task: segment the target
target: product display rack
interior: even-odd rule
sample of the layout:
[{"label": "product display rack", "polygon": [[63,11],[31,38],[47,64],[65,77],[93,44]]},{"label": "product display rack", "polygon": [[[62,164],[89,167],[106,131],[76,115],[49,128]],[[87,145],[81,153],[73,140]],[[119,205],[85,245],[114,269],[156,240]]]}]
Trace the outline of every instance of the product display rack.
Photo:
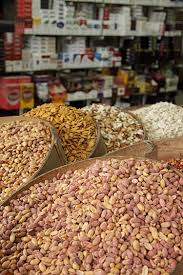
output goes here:
[{"label": "product display rack", "polygon": [[168,0],[151,0],[153,1],[145,0],[104,0],[103,4],[104,3],[107,4],[111,4],[128,5],[138,5],[147,6],[154,7],[152,6],[163,7],[177,8],[181,8],[183,7],[183,3],[175,2]]},{"label": "product display rack", "polygon": [[73,31],[72,29],[70,30],[64,30],[57,28],[56,27],[53,33],[53,30],[49,30],[49,26],[46,32],[40,28],[42,27],[34,29],[25,29],[24,34],[27,35],[33,35],[50,36],[99,36],[103,35],[101,30],[97,30],[91,31],[90,32],[87,30],[77,30],[77,32]]},{"label": "product display rack", "polygon": [[67,2],[81,3],[98,3],[101,4],[105,2],[102,0],[64,0]]},{"label": "product display rack", "polygon": [[[106,37],[120,37],[124,38],[145,37],[155,37],[159,38],[164,37],[182,37],[182,32],[178,30],[172,30],[163,32],[159,34],[152,32],[145,32],[131,31],[120,33],[119,30],[114,31],[103,29],[104,28],[99,29],[87,30],[83,28],[79,28],[76,30],[66,28],[62,28],[54,27],[48,24],[46,28],[40,25],[35,27],[29,28],[24,28],[24,36],[50,36],[61,37],[59,36],[68,37],[90,37],[103,39]],[[103,4],[103,8],[106,5],[134,6],[136,5],[148,7],[149,8],[154,7],[179,8],[183,7],[183,2],[175,2],[168,0],[155,0],[151,1],[147,0],[65,0],[66,4],[68,2],[77,4],[84,3]],[[25,65],[20,62],[16,60],[12,62],[6,62],[5,66],[5,70],[7,73],[14,72],[33,72],[45,70],[45,67],[48,71],[50,70],[73,69],[88,69],[103,68],[102,64],[92,64],[88,65],[77,64],[61,66],[57,64],[46,64],[46,68],[44,63],[37,66],[32,67],[32,64]],[[9,21],[7,24],[12,27],[12,22]],[[100,23],[101,27],[104,22],[103,19]],[[112,66],[107,66],[108,69]]]},{"label": "product display rack", "polygon": [[153,1],[145,0],[66,0],[66,2],[73,2],[80,3],[78,2],[85,3],[100,3],[107,4],[124,5],[136,5],[149,6],[154,7],[152,6],[163,7],[182,8],[183,6],[183,4],[181,3],[175,2],[168,0],[151,0]]},{"label": "product display rack", "polygon": [[15,23],[14,21],[6,20],[0,20],[0,33],[4,33],[5,31],[8,32],[12,32],[14,31],[14,27]]},{"label": "product display rack", "polygon": [[[62,28],[55,26],[55,28],[49,24],[46,27],[38,24],[31,28],[24,27],[23,34],[24,37],[55,37],[56,39],[61,39],[65,37],[85,37],[89,40],[89,45],[92,45],[94,41],[98,39],[102,41],[111,37],[115,39],[115,44],[121,46],[123,40],[130,39],[150,37],[161,40],[162,39],[177,38],[181,39],[182,35],[182,30],[166,30],[159,33],[155,32],[143,31],[143,32],[134,30],[122,32],[118,30],[110,30],[104,28],[105,21],[104,19],[96,23],[102,26],[98,29],[93,29],[89,30],[81,27],[76,30],[71,28]],[[62,64],[59,59],[52,59],[52,63],[47,60],[43,60],[37,63],[33,62],[28,63],[21,60],[9,60],[5,62],[5,75],[14,75],[15,73],[20,74],[25,73],[23,74],[33,75],[37,73],[53,73],[58,75],[60,71],[75,70],[85,70],[87,74],[91,71],[114,68],[123,68],[123,56],[122,58],[122,65],[116,65],[112,64],[108,65],[96,62],[85,64],[79,63],[74,63]],[[99,0],[78,0],[80,1],[72,0],[65,0],[65,3],[73,5],[79,5],[83,3],[87,3],[101,8],[110,7],[129,7],[142,6],[146,9],[151,11],[154,7],[161,8],[163,10],[172,9],[178,10],[183,7],[183,2],[166,0],[155,0],[151,1],[147,0]],[[12,27],[12,23],[17,23],[16,19],[15,21],[9,21],[8,25]],[[87,97],[82,99],[80,100],[87,100]],[[95,97],[90,99],[95,101]],[[67,101],[77,101],[71,99]],[[174,90],[169,92],[175,92]],[[165,88],[165,93],[167,93]]]},{"label": "product display rack", "polygon": [[48,29],[47,28],[46,32],[40,29],[36,28],[37,29],[26,29],[24,32],[25,35],[29,35],[48,36],[90,36],[103,37],[107,36],[124,37],[152,37],[150,36],[159,37],[159,36],[166,37],[180,37],[182,36],[182,32],[177,30],[178,31],[165,31],[165,33],[161,35],[158,35],[154,33],[140,33],[135,31],[131,31],[127,33],[121,34],[117,31],[100,30],[90,31],[90,32],[86,30],[78,30],[77,33],[71,30],[66,30],[58,29],[54,32]]},{"label": "product display rack", "polygon": [[[85,65],[77,64],[60,66],[58,65],[57,67],[57,64],[54,66],[47,64],[46,63],[46,68],[44,62],[43,64],[39,64],[36,68],[31,66],[24,66],[24,64],[20,61],[10,61],[6,66],[6,72],[12,73],[31,72],[50,71],[56,71],[58,72],[64,70],[84,70],[82,69],[88,70],[93,69],[91,70],[96,70],[104,68],[113,68],[113,66],[103,66],[95,64],[93,65]],[[119,66],[115,66],[115,68],[121,67]]]}]

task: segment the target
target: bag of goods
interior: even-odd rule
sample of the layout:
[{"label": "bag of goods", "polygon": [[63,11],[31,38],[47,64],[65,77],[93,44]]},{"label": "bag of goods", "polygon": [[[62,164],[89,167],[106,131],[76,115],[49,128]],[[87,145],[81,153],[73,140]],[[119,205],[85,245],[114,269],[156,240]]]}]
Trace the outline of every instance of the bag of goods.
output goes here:
[{"label": "bag of goods", "polygon": [[120,158],[111,159],[105,158],[100,160],[90,160],[70,165],[56,169],[33,181],[27,190],[20,192],[4,206],[0,208],[0,218],[1,222],[0,229],[1,236],[0,249],[0,274],[30,274],[97,275],[115,274],[134,275],[169,275],[176,267],[183,257],[183,204],[182,200],[183,180],[176,172],[168,169],[166,164],[149,160],[128,159],[124,160]]},{"label": "bag of goods", "polygon": [[[53,150],[54,146],[60,146],[55,143],[57,136],[55,132],[53,134],[51,125],[40,120],[36,119],[28,119],[17,117],[8,117],[6,118],[1,118],[0,121],[0,203],[9,196],[15,191],[23,184],[27,183],[31,179],[42,172],[48,171],[49,166],[48,164],[45,170],[44,164],[49,158],[49,153]],[[61,161],[60,157],[56,154],[54,155],[56,163],[50,167],[55,168],[62,164],[65,164],[64,157]]]},{"label": "bag of goods", "polygon": [[96,124],[90,115],[86,115],[85,113],[80,110],[73,107],[69,107],[59,103],[50,103],[48,104],[44,104],[28,112],[25,116],[42,118],[50,122],[57,130],[63,146],[64,151],[68,161],[72,162],[80,160],[84,160],[90,157],[95,149],[97,141],[97,134],[98,136]]},{"label": "bag of goods", "polygon": [[139,117],[142,122],[147,134],[148,138],[152,140],[158,140],[166,138],[171,138],[183,136],[183,108],[167,102],[161,102],[150,106],[141,108],[131,112]]},{"label": "bag of goods", "polygon": [[101,130],[101,133],[104,139],[108,152],[112,152],[121,148],[125,146],[134,144],[143,140],[145,136],[143,128],[141,124],[135,117],[119,108],[112,106],[103,105],[99,104],[93,104],[93,105],[85,107],[82,110],[91,115],[97,122]]}]

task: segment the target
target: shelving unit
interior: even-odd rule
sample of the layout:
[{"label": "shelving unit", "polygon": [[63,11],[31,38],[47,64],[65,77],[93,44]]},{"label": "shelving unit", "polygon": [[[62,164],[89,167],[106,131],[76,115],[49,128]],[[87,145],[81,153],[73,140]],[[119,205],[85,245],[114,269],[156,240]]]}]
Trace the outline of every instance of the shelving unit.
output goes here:
[{"label": "shelving unit", "polygon": [[137,5],[153,7],[158,7],[181,8],[183,7],[183,3],[173,2],[169,0],[151,0],[153,1],[145,0],[66,0],[66,2],[84,3],[90,3],[107,4],[124,5]]},{"label": "shelving unit", "polygon": [[168,37],[181,37],[182,33],[181,31],[167,31],[163,34],[162,35],[158,35],[155,33],[139,33],[136,31],[131,31],[127,33],[120,34],[119,31],[100,30],[92,31],[84,30],[86,29],[81,30],[77,30],[77,33],[76,31],[68,30],[56,29],[55,27],[55,32],[52,31],[54,30],[49,30],[49,26],[45,33],[43,30],[37,28],[35,29],[25,29],[24,34],[27,35],[31,35],[50,36],[94,36],[103,37],[107,36],[124,37],[131,37],[129,36],[138,37],[146,37],[150,36],[155,37],[163,36]]},{"label": "shelving unit", "polygon": [[183,7],[183,3],[173,2],[169,0],[151,0],[153,1],[145,0],[104,0],[104,3],[107,4],[125,5],[137,5],[153,7],[159,7],[176,8],[181,8]]},{"label": "shelving unit", "polygon": [[98,97],[98,92],[96,90],[92,90],[88,93],[84,93],[83,91],[78,91],[74,93],[69,93],[67,98],[67,102],[70,102],[81,101],[79,100],[83,101],[92,100],[96,100]]},{"label": "shelving unit", "polygon": [[64,0],[67,2],[81,3],[100,3],[98,4],[103,3],[105,2],[102,0]]},{"label": "shelving unit", "polygon": [[[58,26],[56,22],[52,22],[48,20],[47,24],[40,24],[40,20],[37,11],[36,7],[38,8],[40,4],[37,3],[40,1],[33,0],[32,3],[33,14],[32,15],[34,23],[34,15],[36,19],[36,24],[33,23],[33,28],[25,28],[23,33],[25,37],[28,36],[39,36],[46,37],[44,36],[57,37],[87,37],[91,39],[104,39],[109,37],[116,38],[130,39],[144,37],[157,37],[158,40],[164,37],[181,37],[183,32],[178,30],[162,31],[149,31],[129,30],[121,27],[118,29],[107,29],[103,27],[106,21],[104,19],[100,20],[96,20],[86,19],[87,24],[94,25],[96,24],[97,28],[89,28],[82,23],[83,25],[77,27],[72,25],[68,26],[66,25],[61,27],[59,23]],[[86,3],[90,4],[95,5],[101,9],[108,7],[115,6],[119,7],[124,6],[144,6],[151,9],[152,7],[179,8],[183,7],[183,2],[174,2],[170,0],[151,0],[153,1],[145,0],[65,0],[65,3],[79,4]],[[100,64],[85,64],[78,63],[59,66],[54,61],[53,64],[48,64],[44,61],[32,62],[28,62],[16,60],[14,61],[7,61],[5,65],[6,65],[6,72],[22,72],[31,71],[33,72],[45,70],[45,65],[47,70],[51,70],[74,69],[78,68],[81,69],[89,69],[100,68],[104,67]],[[12,26],[13,21],[6,23]],[[43,10],[44,12],[47,10]]]},{"label": "shelving unit", "polygon": [[[24,34],[27,35],[32,35],[49,36],[85,36],[99,36],[103,35],[102,33],[102,29],[97,30],[89,31],[85,29],[78,29],[74,31],[71,29],[60,29],[56,27],[51,29],[49,29],[49,24],[45,32],[41,27],[30,29],[25,29]],[[101,23],[102,25],[102,22]]]},{"label": "shelving unit", "polygon": [[180,37],[182,36],[182,32],[180,31],[167,31],[163,34],[162,35],[158,35],[155,33],[149,33],[151,34],[143,32],[141,33],[135,31],[131,31],[127,33],[121,34],[119,34],[119,32],[104,30],[102,34],[105,38],[105,36],[124,37]]},{"label": "shelving unit", "polygon": [[[86,70],[94,69],[111,68],[114,66],[103,66],[102,64],[98,64],[97,66],[97,63],[88,65],[84,65],[81,63],[77,64],[59,65],[56,59],[55,64],[56,65],[52,64],[50,66],[49,62],[41,63],[36,65],[32,64],[27,64],[20,61],[7,61],[6,64],[6,72],[12,73],[25,72],[32,72],[49,71],[53,71],[72,70],[77,70],[88,69]],[[121,66],[119,65],[120,66],[115,66],[116,68]]]},{"label": "shelving unit", "polygon": [[[71,8],[68,14],[77,14],[71,9],[79,10],[78,16],[64,19],[55,19],[55,15],[57,14],[57,10],[48,10],[44,8],[40,11],[40,0],[32,0],[32,18],[27,19],[20,18],[13,20],[0,20],[0,28],[11,32],[22,24],[23,28],[18,29],[24,38],[23,42],[26,45],[23,51],[22,60],[7,60],[5,63],[5,74],[10,75],[20,74],[31,75],[50,73],[55,76],[59,76],[62,72],[71,71],[85,71],[87,76],[95,71],[102,71],[102,69],[112,69],[113,76],[115,76],[118,68],[122,68],[126,67],[130,70],[136,69],[139,61],[141,59],[140,54],[146,51],[147,61],[149,60],[148,54],[158,55],[157,50],[161,51],[160,58],[161,60],[163,45],[167,41],[171,42],[182,37],[182,31],[173,26],[165,29],[161,19],[157,22],[149,19],[151,12],[168,12],[171,10],[175,11],[183,8],[183,2],[177,2],[169,0],[68,0],[63,0],[64,5]],[[65,52],[61,47],[61,41],[65,39],[71,40],[80,37],[86,39],[86,52],[81,51],[81,53],[73,51],[73,56],[66,50]],[[29,38],[33,38],[38,37],[43,40],[48,37],[55,39],[57,48],[55,52],[50,53],[45,51],[45,44],[36,46],[34,50],[31,50]],[[129,55],[128,51],[130,47],[126,46],[125,42],[129,40],[134,41],[134,45],[138,40],[137,49],[138,53],[133,53],[135,57],[139,54],[139,59],[137,64],[125,64],[125,55]],[[100,58],[105,60],[106,56],[105,50],[101,53],[99,49],[106,48],[113,47],[115,51],[119,51],[122,56],[122,63],[119,62],[119,56],[116,62],[112,61],[107,63],[100,60]],[[133,10],[141,6],[144,14],[141,24],[143,29],[143,23],[151,22],[152,26],[148,29],[141,30],[137,25],[134,25],[134,19]],[[96,100],[97,96],[84,95],[77,91],[78,95],[68,94],[68,102],[77,102],[80,94],[80,100],[86,101],[89,100]],[[158,42],[156,47],[149,50],[141,49],[140,43],[148,39],[153,40],[145,44]],[[83,17],[83,10],[91,10],[92,8],[96,14],[93,18]],[[128,28],[129,21],[125,18],[129,8],[130,10],[129,14],[131,27]],[[105,11],[113,16],[114,20],[106,19]],[[124,9],[123,14],[123,20],[120,20],[118,10]],[[43,53],[35,52],[36,47],[43,48]],[[160,65],[156,63],[151,66],[159,70]],[[83,61],[83,54],[88,58],[88,63]],[[153,28],[153,24],[162,23],[158,30],[157,25]],[[80,7],[85,4],[89,4],[88,9]],[[112,97],[112,92],[110,91],[108,97]],[[38,59],[39,54],[44,56]],[[71,43],[66,41],[65,45]],[[31,29],[31,19],[33,23]],[[115,25],[111,27],[111,22]],[[137,15],[136,21],[139,20]],[[79,57],[82,61],[78,61]],[[63,1],[58,1],[59,4]]]},{"label": "shelving unit", "polygon": [[6,31],[7,32],[13,32],[14,30],[14,28],[15,22],[10,20],[1,20],[0,18],[0,33],[2,33]]}]

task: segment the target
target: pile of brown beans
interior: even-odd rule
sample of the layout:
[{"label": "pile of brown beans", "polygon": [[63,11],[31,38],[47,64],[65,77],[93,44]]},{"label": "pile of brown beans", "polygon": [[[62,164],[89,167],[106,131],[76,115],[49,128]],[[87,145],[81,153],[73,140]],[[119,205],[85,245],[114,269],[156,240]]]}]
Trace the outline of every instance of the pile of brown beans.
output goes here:
[{"label": "pile of brown beans", "polygon": [[45,125],[45,123],[38,121],[29,121],[21,120],[1,124],[0,129],[0,202],[3,200],[19,187],[22,184],[27,182],[41,166],[50,149],[52,140],[50,131],[49,127]]},{"label": "pile of brown beans", "polygon": [[15,200],[11,201],[9,206],[0,208],[0,237],[0,274],[4,275],[6,271],[13,275],[30,274],[97,275],[111,275],[115,274],[136,275],[167,275],[174,270],[176,265],[181,259],[183,255],[183,179],[174,172],[168,169],[166,164],[159,162],[153,162],[149,160],[137,160],[131,159],[125,160],[112,159],[104,161],[99,161],[84,170],[69,171],[62,175],[57,174],[53,180],[38,183],[27,190]]}]

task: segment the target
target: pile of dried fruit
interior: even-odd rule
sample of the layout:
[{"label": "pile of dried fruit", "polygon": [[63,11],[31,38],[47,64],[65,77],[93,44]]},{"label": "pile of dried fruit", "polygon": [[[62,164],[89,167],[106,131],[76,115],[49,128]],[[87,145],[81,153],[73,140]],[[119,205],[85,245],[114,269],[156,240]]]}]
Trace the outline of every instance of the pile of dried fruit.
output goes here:
[{"label": "pile of dried fruit", "polygon": [[26,182],[41,166],[44,159],[47,155],[51,145],[51,134],[50,130],[44,123],[40,122],[25,121],[15,121],[1,124],[0,129],[0,201],[4,199],[19,187],[21,184]]},{"label": "pile of dried fruit", "polygon": [[138,110],[131,112],[137,115],[141,120],[144,126],[147,133],[149,139],[157,140],[165,138],[169,138],[178,137],[183,135],[183,108],[167,102],[161,102],[151,106],[138,109]]},{"label": "pile of dried fruit", "polygon": [[124,112],[119,108],[112,106],[108,106],[97,104],[93,104],[93,105],[83,108],[84,112],[91,114],[95,119],[100,127],[102,136],[103,136],[108,152],[111,152],[120,148],[126,145],[131,145],[140,141],[144,138],[144,132],[141,124],[133,117],[129,114]]},{"label": "pile of dried fruit", "polygon": [[45,104],[37,107],[26,114],[26,116],[37,117],[44,119],[48,121],[53,124],[58,131],[65,153],[67,158],[69,162],[72,162],[87,159],[91,153],[94,148],[96,141],[97,131],[95,122],[92,117],[83,113],[82,111],[75,108],[66,106],[62,104],[54,103],[48,103],[50,104]]},{"label": "pile of dried fruit", "polygon": [[173,166],[177,169],[181,171],[183,171],[183,159],[179,158],[180,159],[172,159],[169,161],[168,162],[169,164]]},{"label": "pile of dried fruit", "polygon": [[65,174],[56,176],[53,180],[39,183],[27,190],[16,200],[12,200],[9,206],[0,208],[0,233],[1,237],[0,244],[1,249],[0,266],[0,274],[4,274],[3,269],[15,275],[27,274],[100,275],[112,274],[139,275],[167,275],[174,270],[176,265],[181,259],[183,255],[183,204],[182,200],[183,184],[183,179],[172,171],[167,169],[165,164],[148,160],[122,160],[112,159],[105,161],[98,161],[87,169],[73,172],[69,171]]}]

